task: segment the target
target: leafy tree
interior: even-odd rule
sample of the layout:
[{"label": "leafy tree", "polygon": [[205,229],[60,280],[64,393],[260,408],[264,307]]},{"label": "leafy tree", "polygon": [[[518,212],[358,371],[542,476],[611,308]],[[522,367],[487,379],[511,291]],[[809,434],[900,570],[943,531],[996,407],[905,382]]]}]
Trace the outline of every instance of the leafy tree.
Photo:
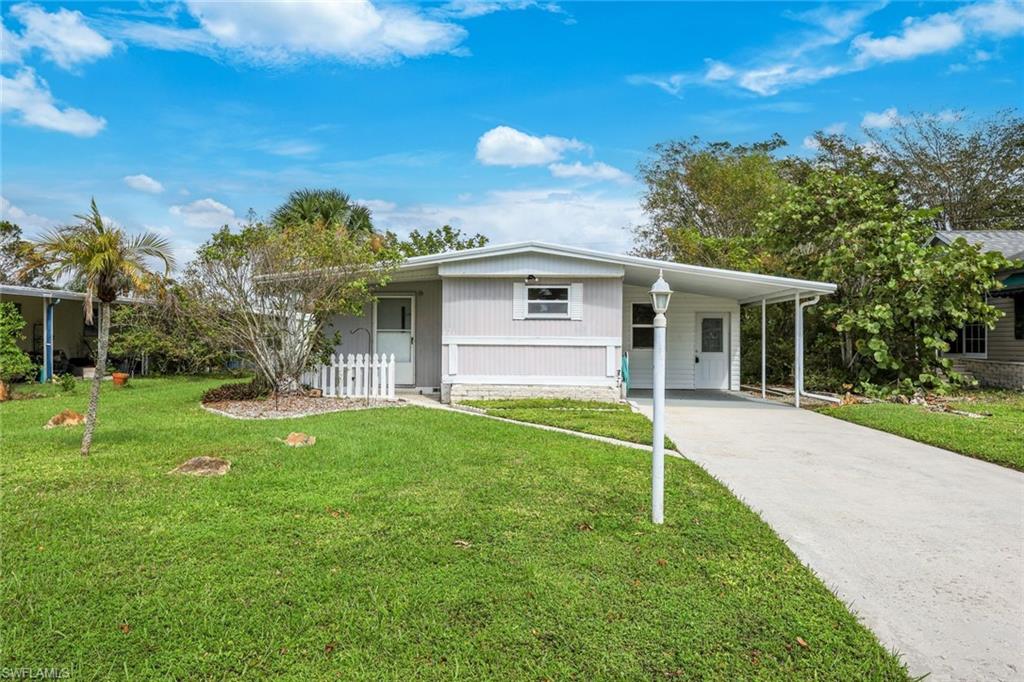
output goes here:
[{"label": "leafy tree", "polygon": [[[426,231],[422,233],[417,230],[413,230],[405,241],[397,241],[397,247],[404,257],[411,257],[456,251],[485,246],[489,241],[487,237],[479,233],[471,236],[464,236],[461,230],[452,227],[446,224],[442,227]],[[389,233],[389,237],[398,240],[393,234]]]},{"label": "leafy tree", "polygon": [[22,229],[16,224],[2,219],[0,223],[0,284],[10,284],[45,288],[53,286],[52,279],[46,276],[45,272],[38,268],[31,267],[26,257],[26,251],[28,244],[22,237]]},{"label": "leafy tree", "polygon": [[116,356],[131,359],[133,365],[144,356],[148,359],[150,370],[159,374],[197,374],[225,366],[232,357],[230,349],[213,343],[200,327],[200,319],[191,313],[192,306],[188,292],[183,286],[173,285],[157,300],[148,301],[144,304],[116,306],[112,312],[110,353]]},{"label": "leafy tree", "polygon": [[642,206],[650,222],[636,229],[634,254],[643,256],[676,259],[704,265],[719,265],[716,242],[708,240],[751,236],[756,217],[786,185],[785,168],[772,155],[787,143],[777,134],[768,140],[750,145],[733,145],[727,142],[703,143],[697,137],[658,144],[652,149],[656,157],[641,164],[638,173],[647,188],[642,200]]},{"label": "leafy tree", "polygon": [[18,340],[25,339],[22,331],[25,325],[25,320],[12,302],[0,302],[0,401],[7,399],[9,393],[7,384],[11,381],[20,377],[31,375],[35,371],[35,366],[29,357],[17,344]]},{"label": "leafy tree", "polygon": [[343,227],[353,232],[373,233],[373,228],[370,210],[364,206],[352,202],[348,195],[338,189],[300,189],[292,192],[284,203],[271,214],[270,225],[279,230],[305,225],[312,226],[317,225],[335,228]]},{"label": "leafy tree", "polygon": [[31,265],[42,268],[55,279],[66,278],[79,279],[84,285],[84,308],[86,322],[92,324],[94,299],[99,299],[100,314],[95,377],[92,383],[81,449],[83,455],[89,454],[96,422],[100,384],[105,373],[109,342],[111,305],[120,294],[148,292],[162,285],[162,279],[147,265],[150,259],[163,262],[165,276],[174,266],[169,242],[153,233],[131,236],[120,228],[106,223],[93,200],[88,214],[75,216],[81,221],[77,224],[51,230],[32,244]]},{"label": "leafy tree", "polygon": [[902,388],[942,385],[941,373],[956,379],[949,361],[939,355],[967,321],[993,325],[999,312],[985,302],[985,293],[998,286],[994,273],[1010,264],[998,254],[987,254],[959,239],[947,250],[927,247],[935,211],[908,209],[900,203],[895,185],[882,174],[846,174],[827,169],[812,170],[803,183],[790,187],[777,204],[761,213],[758,222],[762,246],[780,255],[784,275],[837,283],[837,293],[823,298],[808,322],[819,345],[811,347],[820,369],[837,368],[847,377],[864,385],[887,385]]},{"label": "leafy tree", "polygon": [[992,118],[972,124],[963,112],[951,117],[920,114],[901,120],[889,131],[866,131],[884,168],[899,179],[902,199],[908,206],[938,209],[931,221],[936,229],[974,230],[979,229],[1024,229],[1024,121],[1014,109],[997,112]]},{"label": "leafy tree", "polygon": [[350,228],[343,210],[331,217],[321,212],[292,211],[296,192],[283,207],[274,212],[276,222],[271,226],[255,223],[244,226],[236,233],[225,227],[199,250],[183,281],[185,310],[200,333],[215,347],[240,349],[253,361],[259,379],[278,393],[291,393],[300,390],[299,376],[322,349],[324,325],[332,314],[356,314],[373,296],[373,287],[386,283],[401,256],[364,222]]}]

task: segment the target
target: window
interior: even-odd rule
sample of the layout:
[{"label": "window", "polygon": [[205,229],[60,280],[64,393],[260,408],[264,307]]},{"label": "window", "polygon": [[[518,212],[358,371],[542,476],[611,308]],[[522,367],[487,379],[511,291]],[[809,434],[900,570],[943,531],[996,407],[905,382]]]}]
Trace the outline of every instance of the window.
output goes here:
[{"label": "window", "polygon": [[533,285],[527,287],[527,303],[526,318],[569,318],[569,293],[570,287],[566,285],[553,286],[549,285]]},{"label": "window", "polygon": [[631,349],[653,349],[654,341],[654,328],[653,324],[655,315],[652,305],[644,303],[634,303],[632,307],[631,330]]},{"label": "window", "polygon": [[985,355],[987,350],[987,339],[986,328],[984,324],[971,323],[966,325],[962,329],[958,331],[957,338],[950,343],[949,354],[978,355]]},{"label": "window", "polygon": [[710,352],[718,353],[723,352],[724,339],[723,332],[723,318],[703,318],[701,321],[701,352],[707,353]]},{"label": "window", "polygon": [[1014,307],[1014,319],[1013,323],[1014,337],[1017,340],[1024,340],[1024,293],[1018,293],[1013,296]]}]

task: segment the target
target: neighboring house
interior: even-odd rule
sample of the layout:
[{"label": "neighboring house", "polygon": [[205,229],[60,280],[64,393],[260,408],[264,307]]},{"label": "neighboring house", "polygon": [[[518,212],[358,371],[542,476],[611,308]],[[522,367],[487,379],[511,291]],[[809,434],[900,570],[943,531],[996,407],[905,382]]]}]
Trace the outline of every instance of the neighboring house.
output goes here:
[{"label": "neighboring house", "polygon": [[947,356],[954,359],[958,368],[971,374],[983,384],[1014,389],[1024,389],[1024,230],[980,230],[976,231],[944,231],[936,233],[931,245],[949,244],[958,238],[963,238],[970,244],[979,245],[983,252],[1000,252],[1004,257],[1018,262],[1017,267],[997,273],[1004,288],[988,293],[987,302],[1004,313],[992,330],[981,324],[968,324],[960,331]]},{"label": "neighboring house", "polygon": [[[85,376],[94,365],[91,345],[98,332],[98,326],[85,324],[83,306],[84,294],[79,292],[5,284],[0,286],[0,300],[13,303],[25,320],[25,326],[18,344],[40,367],[40,381],[46,382],[56,374],[71,372]],[[98,323],[98,312],[93,320]]]},{"label": "neighboring house", "polygon": [[739,390],[740,306],[797,301],[835,291],[832,284],[672,263],[537,242],[526,242],[409,258],[361,317],[338,316],[328,325],[327,334],[339,333],[338,353],[393,353],[396,357],[396,384],[427,392],[440,392],[443,401],[482,397],[560,396],[611,400],[620,397],[623,357],[628,355],[630,388],[650,388],[652,380],[653,315],[648,291],[661,272],[675,292],[668,312],[666,382],[668,389],[709,388]]}]

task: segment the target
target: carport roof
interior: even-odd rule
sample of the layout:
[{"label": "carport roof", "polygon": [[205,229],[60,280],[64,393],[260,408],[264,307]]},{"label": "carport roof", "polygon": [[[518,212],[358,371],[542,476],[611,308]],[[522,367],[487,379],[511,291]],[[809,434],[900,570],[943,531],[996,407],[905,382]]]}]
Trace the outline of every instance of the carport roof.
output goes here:
[{"label": "carport roof", "polygon": [[406,280],[419,276],[436,276],[438,264],[491,258],[510,255],[535,253],[586,261],[594,261],[622,265],[625,284],[649,287],[656,280],[660,270],[673,291],[733,299],[743,303],[758,303],[763,299],[773,302],[792,299],[797,295],[828,295],[836,290],[836,284],[685,264],[534,241],[526,241],[409,258],[400,268],[401,279]]}]

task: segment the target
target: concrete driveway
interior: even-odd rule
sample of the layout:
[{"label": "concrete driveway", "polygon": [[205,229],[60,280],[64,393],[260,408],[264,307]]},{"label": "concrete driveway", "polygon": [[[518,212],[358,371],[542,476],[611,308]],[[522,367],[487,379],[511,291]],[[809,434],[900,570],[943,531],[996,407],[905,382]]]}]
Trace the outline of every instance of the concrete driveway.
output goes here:
[{"label": "concrete driveway", "polygon": [[[903,654],[913,675],[930,673],[929,680],[1024,680],[1024,474],[812,412],[722,393],[689,391],[669,393],[666,430],[687,457],[699,463],[761,515],[804,562],[857,613],[886,646]],[[650,398],[635,398],[649,416]]]}]

